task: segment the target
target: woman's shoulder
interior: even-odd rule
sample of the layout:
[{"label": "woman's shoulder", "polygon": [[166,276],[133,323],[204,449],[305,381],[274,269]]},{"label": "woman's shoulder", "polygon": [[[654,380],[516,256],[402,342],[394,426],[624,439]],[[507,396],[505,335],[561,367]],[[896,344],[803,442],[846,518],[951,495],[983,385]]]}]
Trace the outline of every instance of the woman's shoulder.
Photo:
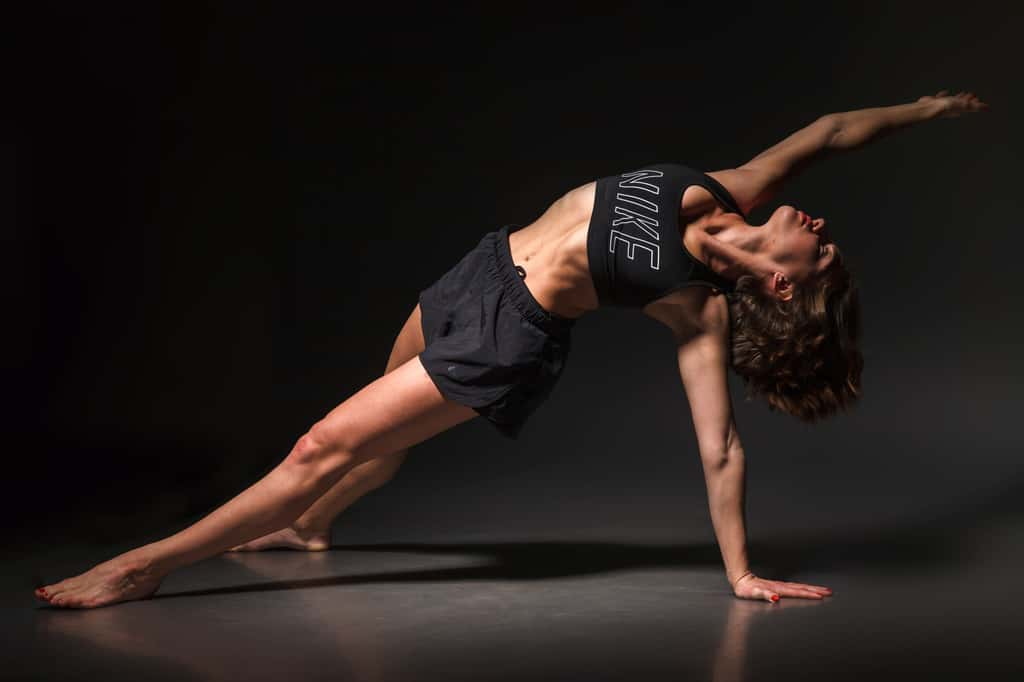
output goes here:
[{"label": "woman's shoulder", "polygon": [[729,339],[729,314],[727,296],[719,290],[701,286],[685,287],[646,305],[642,309],[643,314],[661,323],[669,329],[677,343],[684,343],[698,336],[710,336],[720,338],[724,344]]}]

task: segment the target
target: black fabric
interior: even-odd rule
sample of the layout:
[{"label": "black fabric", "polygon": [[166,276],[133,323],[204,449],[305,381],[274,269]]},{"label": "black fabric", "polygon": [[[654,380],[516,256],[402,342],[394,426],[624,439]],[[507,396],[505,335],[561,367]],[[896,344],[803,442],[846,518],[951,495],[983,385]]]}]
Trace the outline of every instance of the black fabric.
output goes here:
[{"label": "black fabric", "polygon": [[536,302],[512,260],[508,238],[512,225],[507,225],[488,234],[451,269],[419,295],[425,349],[419,355],[421,362],[441,393],[448,399],[470,407],[483,416],[505,436],[516,440],[529,415],[547,398],[562,372],[570,349],[571,331],[576,320],[549,313]]},{"label": "black fabric", "polygon": [[658,163],[618,175],[601,178],[596,181],[595,200],[587,237],[587,248],[591,274],[600,304],[627,307],[640,307],[684,286],[703,285],[729,292],[734,291],[734,283],[716,273],[690,254],[683,244],[679,227],[680,202],[685,189],[694,184],[702,186],[730,211],[743,215],[734,199],[722,185],[704,173],[680,164]]}]

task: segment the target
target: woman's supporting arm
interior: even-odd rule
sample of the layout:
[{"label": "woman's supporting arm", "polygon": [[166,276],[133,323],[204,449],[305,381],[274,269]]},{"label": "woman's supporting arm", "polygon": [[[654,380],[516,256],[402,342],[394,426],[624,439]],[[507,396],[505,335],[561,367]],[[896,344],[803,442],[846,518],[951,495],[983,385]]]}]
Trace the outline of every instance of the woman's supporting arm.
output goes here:
[{"label": "woman's supporting arm", "polygon": [[722,555],[727,578],[731,585],[748,570],[744,514],[744,486],[745,468],[742,448],[733,418],[726,371],[725,345],[720,335],[705,333],[685,337],[686,331],[680,330],[677,342],[677,358],[680,374],[689,402],[701,460],[705,474],[711,520]]},{"label": "woman's supporting arm", "polygon": [[[736,597],[776,602],[781,597],[820,599],[831,594],[831,590],[823,586],[768,580],[757,577],[749,568],[746,543],[745,518],[745,459],[733,416],[727,378],[726,333],[701,332],[694,334],[682,318],[663,310],[654,317],[669,326],[676,338],[679,371],[689,401],[705,476],[711,519],[722,556],[728,580]],[[721,320],[708,319],[706,329],[725,329]],[[728,315],[724,308],[710,315]]]},{"label": "woman's supporting arm", "polygon": [[726,576],[731,586],[735,585],[738,579],[748,572],[749,566],[746,545],[745,514],[745,463],[743,451],[738,445],[730,451],[723,451],[716,454],[701,452],[710,516],[723,560]]}]

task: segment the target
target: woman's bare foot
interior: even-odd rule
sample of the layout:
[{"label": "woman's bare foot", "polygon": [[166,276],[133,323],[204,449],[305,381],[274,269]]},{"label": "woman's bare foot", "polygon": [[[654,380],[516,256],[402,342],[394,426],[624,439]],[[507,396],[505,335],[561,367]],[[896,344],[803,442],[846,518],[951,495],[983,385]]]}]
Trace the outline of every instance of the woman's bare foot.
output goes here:
[{"label": "woman's bare foot", "polygon": [[285,548],[306,551],[324,551],[330,548],[330,530],[312,530],[290,526],[280,530],[227,550],[235,552],[244,551],[260,551],[275,548]]},{"label": "woman's bare foot", "polygon": [[83,574],[37,589],[35,593],[38,598],[55,606],[69,608],[92,608],[109,605],[120,602],[147,598],[157,591],[164,576],[155,574],[146,561],[137,555],[126,553],[98,565]]}]

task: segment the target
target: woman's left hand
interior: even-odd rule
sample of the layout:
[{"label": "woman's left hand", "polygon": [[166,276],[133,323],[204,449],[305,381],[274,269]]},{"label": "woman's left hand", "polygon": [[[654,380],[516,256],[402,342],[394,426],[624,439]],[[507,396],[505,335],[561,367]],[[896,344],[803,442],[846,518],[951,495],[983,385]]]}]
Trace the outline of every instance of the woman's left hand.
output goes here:
[{"label": "woman's left hand", "polygon": [[924,96],[919,98],[917,102],[928,101],[933,101],[941,103],[942,109],[939,116],[943,118],[956,118],[965,113],[981,111],[988,109],[989,105],[981,100],[972,92],[961,91],[955,95],[950,96],[947,90],[942,90],[934,96]]},{"label": "woman's left hand", "polygon": [[821,599],[832,594],[832,590],[828,587],[781,581],[767,580],[748,573],[737,580],[733,587],[735,596],[739,598],[765,600],[775,603],[782,597],[789,597],[811,599]]}]

